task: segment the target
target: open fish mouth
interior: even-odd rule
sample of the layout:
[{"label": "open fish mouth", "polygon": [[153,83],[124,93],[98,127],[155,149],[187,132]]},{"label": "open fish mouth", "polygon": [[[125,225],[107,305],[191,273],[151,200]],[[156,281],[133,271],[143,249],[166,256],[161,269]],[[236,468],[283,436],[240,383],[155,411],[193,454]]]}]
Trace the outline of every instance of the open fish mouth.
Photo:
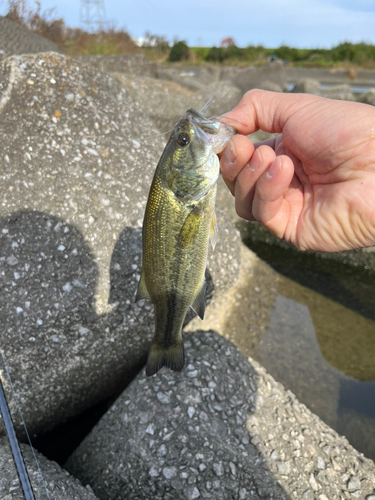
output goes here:
[{"label": "open fish mouth", "polygon": [[198,112],[192,108],[188,108],[185,118],[189,120],[195,127],[194,127],[198,135],[200,135],[211,144],[213,152],[217,154],[221,153],[225,147],[230,137],[236,134],[235,128],[225,123],[225,116],[222,121],[221,117],[212,117],[208,118],[203,115],[213,101],[211,100]]}]

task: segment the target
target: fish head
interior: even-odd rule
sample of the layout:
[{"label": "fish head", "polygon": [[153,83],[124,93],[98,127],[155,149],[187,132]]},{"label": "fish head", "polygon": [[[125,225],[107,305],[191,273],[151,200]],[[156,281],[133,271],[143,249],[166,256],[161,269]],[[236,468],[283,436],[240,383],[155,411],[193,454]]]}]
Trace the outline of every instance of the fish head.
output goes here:
[{"label": "fish head", "polygon": [[208,119],[190,107],[184,117],[175,126],[162,158],[162,164],[164,164],[164,177],[169,187],[179,199],[188,201],[201,199],[217,182],[220,171],[219,160],[217,154],[223,150],[230,137],[235,134],[235,130],[215,119]]}]

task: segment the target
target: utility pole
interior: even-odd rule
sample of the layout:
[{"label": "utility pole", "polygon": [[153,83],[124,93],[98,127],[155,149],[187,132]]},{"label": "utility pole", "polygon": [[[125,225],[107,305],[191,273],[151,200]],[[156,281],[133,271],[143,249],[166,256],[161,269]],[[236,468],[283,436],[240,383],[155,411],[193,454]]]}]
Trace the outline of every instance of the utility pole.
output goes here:
[{"label": "utility pole", "polygon": [[105,29],[106,21],[106,14],[105,9],[104,0],[80,0],[80,21],[84,26],[87,32],[98,32]]}]

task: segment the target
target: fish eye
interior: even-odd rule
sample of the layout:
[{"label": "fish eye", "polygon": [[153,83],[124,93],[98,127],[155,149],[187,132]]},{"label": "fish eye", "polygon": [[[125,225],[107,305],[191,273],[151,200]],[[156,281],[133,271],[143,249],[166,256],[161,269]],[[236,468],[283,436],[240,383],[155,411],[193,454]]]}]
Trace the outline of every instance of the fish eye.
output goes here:
[{"label": "fish eye", "polygon": [[190,139],[189,135],[185,133],[181,133],[178,137],[177,141],[180,146],[183,147],[187,146],[189,144],[190,140]]}]

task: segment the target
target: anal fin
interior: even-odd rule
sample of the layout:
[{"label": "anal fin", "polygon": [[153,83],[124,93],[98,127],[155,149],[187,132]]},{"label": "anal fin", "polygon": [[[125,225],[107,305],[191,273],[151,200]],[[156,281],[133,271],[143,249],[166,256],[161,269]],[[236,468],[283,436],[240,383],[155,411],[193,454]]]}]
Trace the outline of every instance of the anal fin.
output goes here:
[{"label": "anal fin", "polygon": [[138,286],[135,302],[138,302],[139,300],[146,299],[150,300],[150,298],[146,285],[144,275],[144,273],[142,269],[140,280]]},{"label": "anal fin", "polygon": [[204,316],[206,303],[205,302],[205,295],[206,285],[205,280],[204,280],[199,292],[195,298],[193,303],[192,303],[191,307],[202,320],[203,320]]}]

